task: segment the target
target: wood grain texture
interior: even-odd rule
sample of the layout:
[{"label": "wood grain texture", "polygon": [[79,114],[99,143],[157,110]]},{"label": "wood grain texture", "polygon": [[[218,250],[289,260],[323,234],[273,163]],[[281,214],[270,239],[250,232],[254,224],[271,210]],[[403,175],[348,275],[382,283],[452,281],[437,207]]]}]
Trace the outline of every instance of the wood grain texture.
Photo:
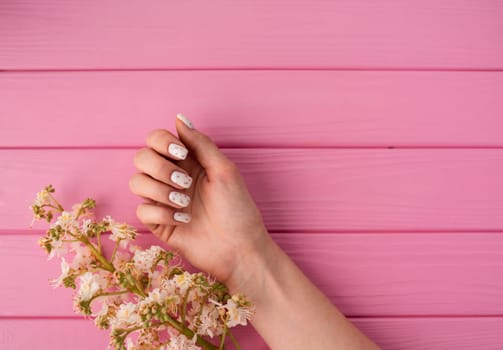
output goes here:
[{"label": "wood grain texture", "polygon": [[306,71],[172,71],[168,72],[112,72],[16,73],[0,74],[0,147],[61,147],[134,146],[142,144],[149,131],[158,128],[167,128],[174,132],[174,115],[182,111],[193,120],[196,127],[207,133],[221,146],[242,147],[264,146],[295,147],[336,147],[485,146],[503,146],[503,72],[378,72]]},{"label": "wood grain texture", "polygon": [[[360,318],[351,320],[356,326],[367,334],[385,350],[450,350],[454,349],[463,350],[483,349],[488,350],[500,350],[503,342],[503,334],[500,330],[503,326],[503,318],[468,318],[407,318],[385,319],[376,318],[370,319]],[[51,349],[71,349],[75,350],[104,349],[108,341],[108,334],[95,328],[91,321],[79,319],[0,319],[0,347],[11,350],[24,350],[33,349],[33,339],[38,339],[40,344],[51,344]],[[269,349],[250,325],[234,332],[243,349],[265,350]]]},{"label": "wood grain texture", "polygon": [[[304,234],[273,234],[273,238],[298,265],[311,280],[347,315],[355,316],[440,315],[503,315],[503,302],[501,296],[503,281],[500,277],[503,273],[503,235],[478,233],[466,234]],[[0,280],[5,281],[0,293],[0,316],[73,316],[71,298],[73,290],[51,287],[47,281],[60,275],[59,260],[47,261],[46,255],[36,242],[43,233],[26,235],[0,235],[0,265],[6,266],[0,270]],[[138,241],[141,246],[147,247],[153,244],[162,244],[151,234],[144,234]],[[106,245],[109,254],[112,246]],[[109,239],[104,239],[105,244],[109,244]]]},{"label": "wood grain texture", "polygon": [[[376,231],[428,231],[432,230],[453,231],[501,231],[503,227],[503,199],[498,190],[503,187],[503,151],[499,149],[456,149],[432,150],[410,149],[405,150],[279,149],[224,149],[225,153],[236,162],[262,213],[268,230],[294,232],[371,230]],[[143,228],[136,217],[136,207],[142,200],[129,192],[129,179],[135,172],[133,160],[136,149],[81,150],[56,149],[48,150],[0,150],[0,216],[3,231],[26,230],[31,220],[31,212],[28,208],[35,197],[35,193],[51,182],[56,188],[64,205],[69,206],[90,196],[98,201],[98,215],[109,215]]]},{"label": "wood grain texture", "polygon": [[435,0],[404,2],[399,0],[377,1],[370,0],[354,2],[345,0],[331,1],[214,1],[168,2],[160,0],[150,0],[147,7],[143,1],[88,1],[84,4],[77,1],[20,2],[3,0],[0,6],[0,69],[96,69],[218,67],[232,68],[247,67],[398,68],[484,68],[503,69],[503,46],[501,42],[503,7],[499,0]]}]

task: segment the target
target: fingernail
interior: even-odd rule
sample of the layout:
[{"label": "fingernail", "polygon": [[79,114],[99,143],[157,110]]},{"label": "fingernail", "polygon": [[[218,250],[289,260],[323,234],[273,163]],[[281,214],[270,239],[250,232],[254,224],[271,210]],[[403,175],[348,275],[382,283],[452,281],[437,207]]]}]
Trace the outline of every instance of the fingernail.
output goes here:
[{"label": "fingernail", "polygon": [[186,174],[178,171],[173,171],[171,175],[171,181],[176,184],[184,188],[188,188],[190,187],[192,182],[192,178]]},{"label": "fingernail", "polygon": [[169,193],[169,200],[173,203],[182,207],[187,207],[190,201],[190,197],[187,195],[179,192],[173,191]]},{"label": "fingernail", "polygon": [[174,220],[179,222],[188,223],[191,221],[191,216],[189,213],[179,212],[175,212],[174,215]]},{"label": "fingernail", "polygon": [[171,143],[168,147],[168,152],[172,155],[178,158],[183,160],[184,159],[187,157],[188,151],[186,148],[181,146],[177,144]]},{"label": "fingernail", "polygon": [[178,113],[176,117],[180,120],[188,127],[191,129],[194,129],[194,127],[191,121],[186,117],[180,113]]}]

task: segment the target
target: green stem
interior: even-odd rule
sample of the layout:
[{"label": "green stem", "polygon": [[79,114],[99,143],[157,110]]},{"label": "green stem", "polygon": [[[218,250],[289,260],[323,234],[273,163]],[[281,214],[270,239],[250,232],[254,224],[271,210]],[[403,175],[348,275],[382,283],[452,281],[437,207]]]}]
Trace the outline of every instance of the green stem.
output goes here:
[{"label": "green stem", "polygon": [[124,338],[128,336],[131,333],[137,330],[139,330],[143,328],[143,326],[138,326],[127,330],[124,336]]},{"label": "green stem", "polygon": [[198,313],[196,317],[197,317],[195,323],[196,325],[199,324],[203,309],[204,305],[206,305],[208,301],[209,297],[209,293],[205,295],[203,303],[202,302]]},{"label": "green stem", "polygon": [[61,212],[63,211],[63,208],[61,207],[57,207],[53,205],[49,204],[45,204],[41,206],[41,208],[45,207],[49,207],[57,210]]},{"label": "green stem", "polygon": [[188,288],[184,296],[184,297],[182,305],[182,314],[181,316],[182,320],[182,324],[185,324],[186,315],[187,307],[187,303],[189,294],[191,290],[191,288]]},{"label": "green stem", "polygon": [[89,240],[85,237],[80,237],[75,235],[68,231],[66,232],[72,237],[80,241],[86,245],[91,251],[97,260],[102,264],[102,268],[108,271],[113,273],[115,271],[115,267],[103,256]]},{"label": "green stem", "polygon": [[[153,274],[158,265],[161,260],[164,260],[161,258],[157,258],[150,271],[151,271],[151,274]],[[151,285],[152,279],[151,275],[149,275],[149,278],[147,283],[146,290],[147,291],[149,290]],[[167,263],[166,265],[166,269],[168,267]]]},{"label": "green stem", "polygon": [[58,206],[59,207],[55,207],[51,205],[50,206],[62,212],[64,211],[64,209],[62,205],[54,198],[50,192],[48,192],[48,194],[52,199]]},{"label": "green stem", "polygon": [[226,336],[228,329],[226,325],[224,323],[224,332],[221,337],[221,341],[220,345],[219,350],[223,350],[224,348],[224,344]]},{"label": "green stem", "polygon": [[[177,330],[181,333],[185,335],[188,339],[192,339],[194,336],[194,332],[188,328],[182,325],[168,315],[167,316],[167,323]],[[196,343],[201,346],[208,350],[220,350],[225,348],[219,348],[212,344],[207,341],[201,337],[197,335]]]},{"label": "green stem", "polygon": [[150,288],[152,279],[152,278],[149,274],[149,278],[147,283],[146,290],[148,292]]},{"label": "green stem", "polygon": [[[101,255],[102,253],[101,236],[101,232],[98,230],[97,236],[98,250],[100,253]],[[111,263],[113,263],[113,260],[111,260]]]},{"label": "green stem", "polygon": [[102,265],[104,269],[108,271],[113,272],[115,271],[115,267],[105,258],[103,256],[96,248],[95,246],[86,239],[81,241],[87,246]]},{"label": "green stem", "polygon": [[232,342],[236,349],[237,350],[241,350],[240,346],[237,340],[234,336],[230,330],[229,328],[228,330],[228,334]]},{"label": "green stem", "polygon": [[126,275],[130,283],[134,288],[132,291],[140,296],[144,298],[147,296],[143,290],[140,286],[138,286],[137,280],[129,273],[126,274]]},{"label": "green stem", "polygon": [[99,297],[108,296],[119,295],[128,293],[131,291],[125,290],[121,291],[113,292],[109,292],[98,294],[92,297],[89,301],[90,303],[94,300]]},{"label": "green stem", "polygon": [[120,240],[116,241],[112,254],[110,261],[113,264],[114,259],[120,243]]},{"label": "green stem", "polygon": [[76,214],[75,218],[77,221],[82,213],[82,208],[79,208],[78,212]]}]

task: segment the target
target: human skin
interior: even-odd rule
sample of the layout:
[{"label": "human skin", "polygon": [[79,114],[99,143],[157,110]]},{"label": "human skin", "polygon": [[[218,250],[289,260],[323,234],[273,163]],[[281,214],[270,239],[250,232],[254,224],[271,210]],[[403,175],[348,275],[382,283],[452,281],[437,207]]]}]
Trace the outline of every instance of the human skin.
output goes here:
[{"label": "human skin", "polygon": [[[250,194],[237,166],[225,156],[210,138],[199,130],[189,127],[193,124],[184,117],[176,118],[177,137],[167,130],[159,129],[152,131],[148,136],[145,148],[139,149],[134,158],[134,165],[140,171],[132,176],[129,183],[131,191],[146,201],[137,207],[137,217],[153,234],[176,250],[194,266],[211,274],[227,285],[231,293],[244,293],[255,305],[255,311],[251,323],[272,350],[329,349],[380,349],[376,345],[348,321],[321,291],[308,279],[288,256],[271,238],[263,222],[262,216]],[[172,171],[179,171],[191,177],[190,187],[185,188],[172,181]],[[185,207],[170,201],[169,192],[178,192],[190,196],[190,203]],[[175,220],[178,211],[185,214],[184,222]],[[176,144],[184,148],[173,147],[169,144]]]}]

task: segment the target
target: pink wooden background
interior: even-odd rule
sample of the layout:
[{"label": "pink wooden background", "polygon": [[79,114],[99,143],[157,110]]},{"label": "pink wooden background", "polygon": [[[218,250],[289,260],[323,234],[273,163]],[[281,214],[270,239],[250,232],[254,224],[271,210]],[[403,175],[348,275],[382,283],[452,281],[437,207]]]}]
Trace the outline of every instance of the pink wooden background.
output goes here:
[{"label": "pink wooden background", "polygon": [[[72,312],[69,290],[53,290],[46,281],[60,273],[56,262],[48,262],[36,242],[42,228],[28,229],[31,217],[28,207],[37,191],[48,183],[54,184],[67,205],[91,196],[98,200],[99,212],[139,225],[134,213],[139,200],[127,190],[135,150],[142,146],[149,130],[161,127],[174,131],[174,115],[183,111],[200,129],[208,133],[240,167],[273,237],[348,317],[385,349],[437,350],[442,349],[503,349],[503,0],[241,1],[98,0],[78,1],[28,1],[4,0],[0,2],[0,308],[0,349],[102,349],[108,336]],[[245,349],[268,349],[250,326],[238,333]],[[156,241],[147,234],[141,240],[145,245]]]}]

